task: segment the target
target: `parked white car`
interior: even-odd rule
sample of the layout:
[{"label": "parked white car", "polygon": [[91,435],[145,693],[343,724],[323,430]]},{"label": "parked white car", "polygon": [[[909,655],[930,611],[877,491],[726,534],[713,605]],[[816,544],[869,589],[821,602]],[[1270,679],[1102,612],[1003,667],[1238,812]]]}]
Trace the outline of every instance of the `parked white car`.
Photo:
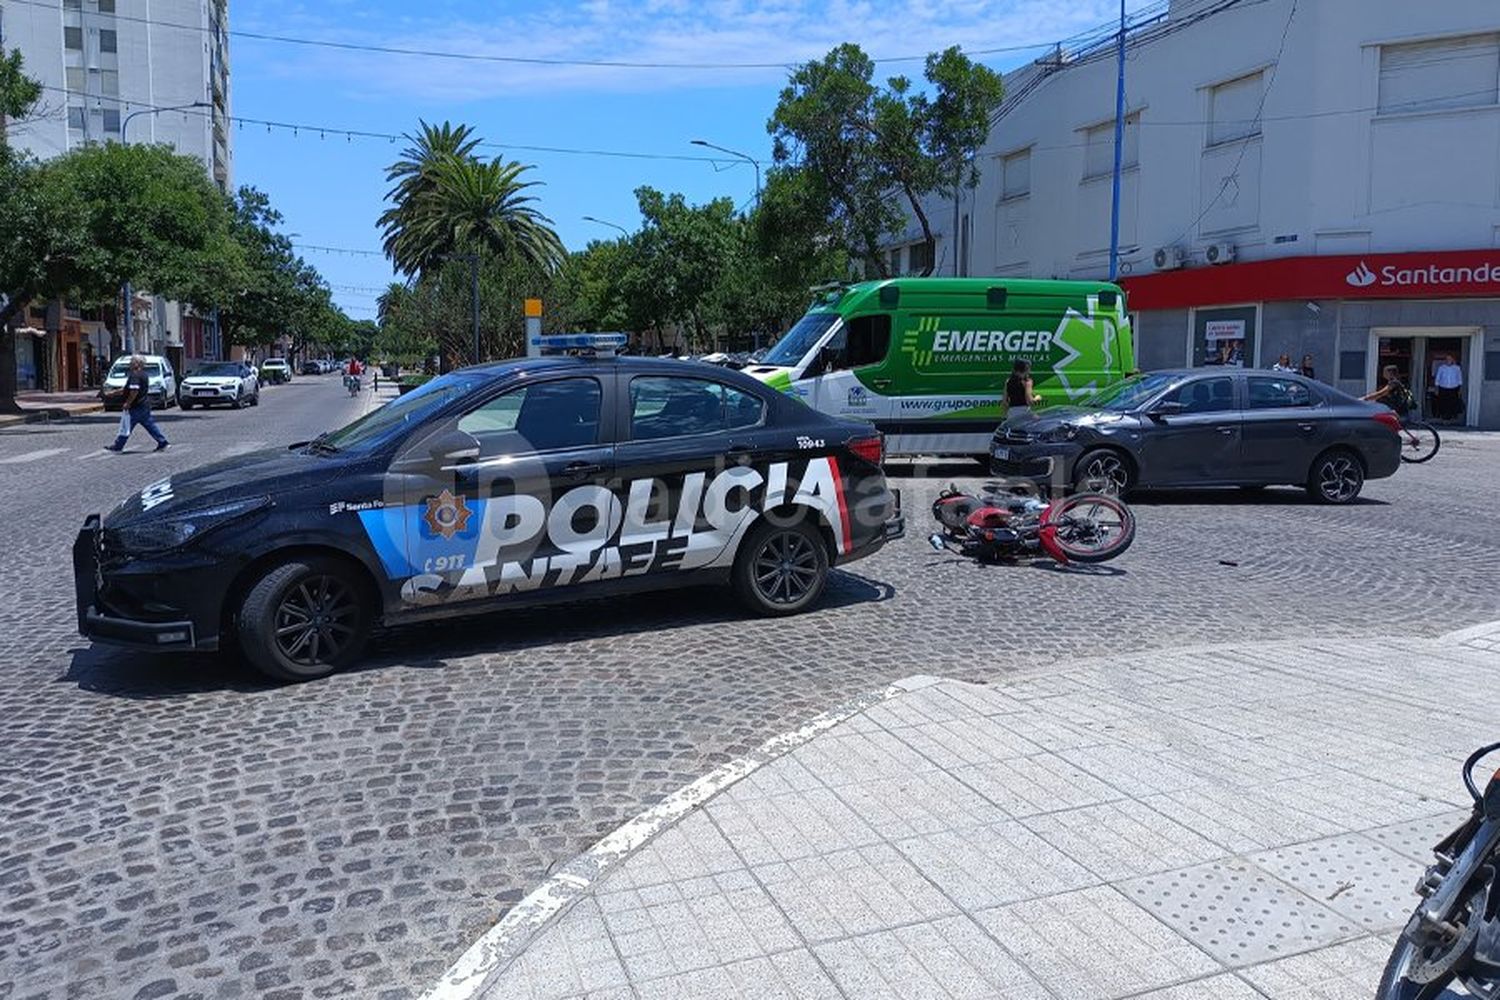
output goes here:
[{"label": "parked white car", "polygon": [[198,405],[206,406],[222,404],[238,409],[246,405],[258,405],[260,394],[259,379],[254,369],[240,362],[214,362],[205,364],[183,379],[179,393],[179,402],[184,411]]},{"label": "parked white car", "polygon": [[[144,369],[149,379],[148,402],[153,409],[167,408],[177,402],[177,383],[176,374],[168,358],[152,355],[140,355],[144,363]],[[100,391],[100,397],[106,410],[117,411],[123,407],[126,381],[129,374],[131,355],[125,355],[115,360],[106,376]]]}]

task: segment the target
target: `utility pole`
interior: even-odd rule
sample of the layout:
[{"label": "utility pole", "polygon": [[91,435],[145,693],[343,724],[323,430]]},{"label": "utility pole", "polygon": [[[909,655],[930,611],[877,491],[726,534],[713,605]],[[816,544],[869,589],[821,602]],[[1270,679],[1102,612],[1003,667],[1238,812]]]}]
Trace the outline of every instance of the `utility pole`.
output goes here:
[{"label": "utility pole", "polygon": [[1126,14],[1125,0],[1121,0],[1117,55],[1117,82],[1112,195],[1111,233],[1109,267],[1109,281],[1116,281],[1119,273],[1119,238],[1121,203],[1121,176],[1125,120],[1125,105]]}]

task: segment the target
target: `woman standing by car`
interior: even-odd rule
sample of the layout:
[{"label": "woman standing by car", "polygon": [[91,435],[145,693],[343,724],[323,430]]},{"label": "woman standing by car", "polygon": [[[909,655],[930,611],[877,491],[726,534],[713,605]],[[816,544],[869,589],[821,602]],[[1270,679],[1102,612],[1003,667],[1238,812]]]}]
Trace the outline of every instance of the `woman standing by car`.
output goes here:
[{"label": "woman standing by car", "polygon": [[1005,399],[1007,407],[1007,419],[1024,417],[1030,415],[1032,406],[1041,402],[1041,398],[1034,390],[1030,362],[1024,359],[1017,359],[1014,363],[1012,372],[1007,381],[1005,389]]}]

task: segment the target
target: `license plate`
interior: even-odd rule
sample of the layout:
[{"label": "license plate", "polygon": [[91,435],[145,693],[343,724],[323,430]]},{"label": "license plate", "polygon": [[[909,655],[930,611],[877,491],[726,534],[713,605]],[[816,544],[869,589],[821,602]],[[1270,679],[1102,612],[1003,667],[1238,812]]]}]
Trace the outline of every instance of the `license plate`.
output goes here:
[{"label": "license plate", "polygon": [[992,450],[992,457],[999,460],[1009,460],[1011,456],[1010,449],[1006,447],[994,447]]},{"label": "license plate", "polygon": [[216,390],[208,389],[196,389],[193,394],[200,396],[213,396],[218,394]]}]

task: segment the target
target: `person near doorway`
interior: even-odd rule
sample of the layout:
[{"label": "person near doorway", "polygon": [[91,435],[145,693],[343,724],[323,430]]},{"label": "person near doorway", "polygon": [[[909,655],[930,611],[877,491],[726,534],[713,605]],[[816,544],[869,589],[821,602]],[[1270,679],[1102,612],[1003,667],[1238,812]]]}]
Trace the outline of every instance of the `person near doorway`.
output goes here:
[{"label": "person near doorway", "polygon": [[1414,406],[1414,398],[1410,390],[1400,377],[1399,370],[1396,365],[1386,365],[1383,369],[1384,384],[1375,391],[1363,396],[1364,400],[1383,403],[1398,415],[1404,418],[1409,415]]},{"label": "person near doorway", "polygon": [[1312,354],[1304,354],[1299,370],[1301,375],[1309,379],[1316,379],[1314,360]]},{"label": "person near doorway", "polygon": [[1290,356],[1286,353],[1282,353],[1278,358],[1271,370],[1285,372],[1294,372],[1297,370],[1293,365]]},{"label": "person near doorway", "polygon": [[1463,406],[1461,398],[1463,379],[1462,369],[1456,362],[1453,356],[1449,354],[1443,356],[1435,373],[1434,380],[1437,388],[1436,415],[1441,420],[1452,422],[1460,420],[1462,416]]},{"label": "person near doorway", "polygon": [[149,403],[149,378],[146,373],[143,359],[139,356],[132,356],[125,387],[123,407],[128,417],[128,425],[122,420],[119,434],[113,444],[105,446],[106,450],[121,452],[136,426],[142,426],[156,442],[155,451],[159,452],[169,448],[169,442],[154,422]]},{"label": "person near doorway", "polygon": [[1030,414],[1032,405],[1042,402],[1041,398],[1034,390],[1030,362],[1024,359],[1017,359],[1013,365],[1013,370],[1006,383],[1005,390],[1005,399],[1007,407],[1007,420],[1014,418],[1024,418]]}]

